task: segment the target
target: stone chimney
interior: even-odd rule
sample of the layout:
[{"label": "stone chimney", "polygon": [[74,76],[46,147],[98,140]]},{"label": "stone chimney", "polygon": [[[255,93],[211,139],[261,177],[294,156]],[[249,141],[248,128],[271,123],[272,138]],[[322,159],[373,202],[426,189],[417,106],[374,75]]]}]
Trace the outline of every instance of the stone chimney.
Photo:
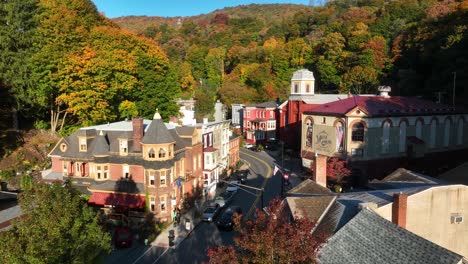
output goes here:
[{"label": "stone chimney", "polygon": [[401,193],[395,193],[393,194],[392,215],[392,222],[397,225],[403,228],[406,228],[407,208],[407,201],[408,195],[400,192]]},{"label": "stone chimney", "polygon": [[380,91],[380,96],[387,98],[391,96],[389,94],[391,91],[391,87],[389,86],[379,86],[378,89],[379,93]]},{"label": "stone chimney", "polygon": [[314,177],[314,181],[318,184],[326,188],[327,186],[326,169],[327,171],[327,156],[318,154],[316,154],[314,164],[314,171],[313,175]]},{"label": "stone chimney", "polygon": [[140,117],[136,118],[132,118],[133,136],[133,151],[137,152],[141,152],[141,141],[143,137],[144,131],[143,121],[144,119]]}]

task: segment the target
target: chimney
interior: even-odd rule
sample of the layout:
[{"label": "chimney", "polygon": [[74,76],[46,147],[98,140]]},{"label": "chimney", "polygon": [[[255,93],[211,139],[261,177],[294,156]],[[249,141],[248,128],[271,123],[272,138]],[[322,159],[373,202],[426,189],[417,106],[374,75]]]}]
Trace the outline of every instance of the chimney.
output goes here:
[{"label": "chimney", "polygon": [[314,177],[314,181],[318,184],[326,188],[327,186],[326,170],[327,168],[327,156],[318,154],[316,153],[315,157],[314,166],[314,171],[313,175]]},{"label": "chimney", "polygon": [[395,193],[393,194],[392,215],[392,222],[397,225],[403,228],[406,228],[407,207],[407,201],[408,195],[400,192],[401,193]]},{"label": "chimney", "polygon": [[380,96],[387,98],[391,97],[389,96],[389,92],[391,92],[391,87],[389,86],[379,86],[378,89],[379,93],[380,91]]},{"label": "chimney", "polygon": [[136,118],[132,118],[133,136],[133,151],[137,152],[141,152],[141,141],[143,137],[144,130],[143,121],[144,119],[140,117]]}]

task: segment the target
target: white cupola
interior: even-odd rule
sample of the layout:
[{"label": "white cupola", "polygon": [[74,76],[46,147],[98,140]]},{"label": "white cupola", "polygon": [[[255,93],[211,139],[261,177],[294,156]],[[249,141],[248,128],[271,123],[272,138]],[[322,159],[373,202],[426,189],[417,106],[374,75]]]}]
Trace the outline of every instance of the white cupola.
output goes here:
[{"label": "white cupola", "polygon": [[312,72],[306,69],[302,69],[295,71],[291,80],[291,85],[290,94],[293,95],[314,95],[314,88],[315,80],[314,76]]}]

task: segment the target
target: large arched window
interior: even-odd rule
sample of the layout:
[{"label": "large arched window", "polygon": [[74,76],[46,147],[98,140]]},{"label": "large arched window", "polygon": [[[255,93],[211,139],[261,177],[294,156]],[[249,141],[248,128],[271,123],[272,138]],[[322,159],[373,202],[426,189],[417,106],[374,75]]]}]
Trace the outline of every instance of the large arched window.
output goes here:
[{"label": "large arched window", "polygon": [[457,134],[457,145],[461,145],[463,142],[463,131],[464,121],[461,117],[458,121]]},{"label": "large arched window", "polygon": [[335,126],[336,134],[336,147],[335,151],[338,152],[343,152],[344,148],[344,126],[342,122],[337,122]]},{"label": "large arched window", "polygon": [[306,127],[306,138],[305,136],[306,142],[306,147],[312,147],[313,141],[313,120],[311,118],[307,118],[305,123]]},{"label": "large arched window", "polygon": [[384,121],[382,129],[382,153],[387,153],[389,152],[390,138],[390,129],[391,125],[389,121]]},{"label": "large arched window", "polygon": [[431,122],[430,127],[430,146],[431,148],[435,148],[436,144],[436,134],[437,124],[435,119],[434,118]]},{"label": "large arched window", "polygon": [[402,122],[400,123],[399,136],[400,136],[399,141],[399,152],[405,152],[406,148],[406,138],[407,126],[406,122]]},{"label": "large arched window", "polygon": [[443,146],[448,148],[450,140],[451,121],[450,119],[446,119],[444,123],[444,137]]},{"label": "large arched window", "polygon": [[423,121],[419,119],[416,122],[416,137],[420,139],[424,139],[422,137],[422,131]]},{"label": "large arched window", "polygon": [[352,128],[352,133],[351,137],[352,141],[358,141],[363,142],[364,140],[364,125],[360,122],[355,124],[354,124]]}]

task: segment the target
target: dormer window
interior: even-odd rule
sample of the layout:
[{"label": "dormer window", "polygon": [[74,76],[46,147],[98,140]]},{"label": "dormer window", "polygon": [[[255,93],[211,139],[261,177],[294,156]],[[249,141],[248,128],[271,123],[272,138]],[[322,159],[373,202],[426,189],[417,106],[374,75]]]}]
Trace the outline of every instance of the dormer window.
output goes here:
[{"label": "dormer window", "polygon": [[166,156],[166,151],[162,148],[160,148],[159,153],[159,158],[165,158]]},{"label": "dormer window", "polygon": [[86,138],[80,138],[79,141],[80,148],[80,152],[86,152],[87,150],[87,143]]},{"label": "dormer window", "polygon": [[151,148],[148,152],[148,158],[155,158],[155,152],[153,148]]},{"label": "dormer window", "polygon": [[126,140],[121,140],[120,143],[120,154],[127,154],[128,152],[128,141]]}]

